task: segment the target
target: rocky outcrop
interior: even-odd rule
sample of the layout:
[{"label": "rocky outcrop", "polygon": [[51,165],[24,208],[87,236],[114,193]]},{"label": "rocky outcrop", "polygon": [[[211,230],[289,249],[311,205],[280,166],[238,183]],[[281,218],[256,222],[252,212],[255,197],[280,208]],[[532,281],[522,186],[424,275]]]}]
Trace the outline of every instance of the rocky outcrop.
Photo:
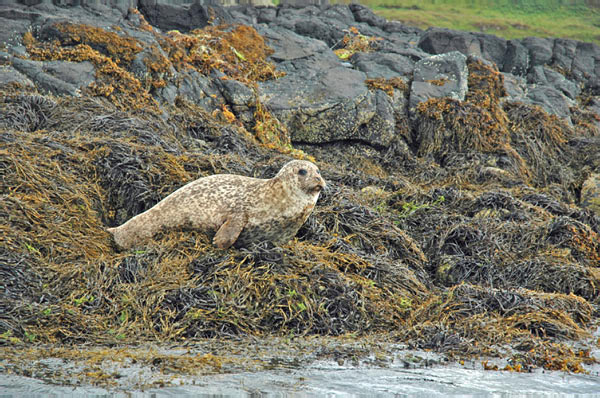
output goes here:
[{"label": "rocky outcrop", "polygon": [[[519,40],[506,40],[492,35],[433,28],[423,32],[396,22],[389,22],[360,5],[309,6],[301,7],[257,8],[243,5],[225,8],[197,3],[181,6],[142,0],[138,3],[127,4],[120,2],[109,12],[92,16],[93,7],[108,7],[114,5],[85,3],[66,12],[63,8],[53,6],[6,4],[0,8],[0,19],[8,29],[3,29],[2,38],[12,55],[20,57],[25,53],[20,39],[27,30],[42,27],[62,18],[109,28],[111,24],[120,23],[124,35],[139,36],[139,32],[132,28],[138,16],[128,11],[126,6],[136,6],[151,25],[164,31],[175,29],[184,32],[203,27],[210,23],[240,23],[253,24],[276,51],[270,58],[288,75],[280,82],[260,84],[259,93],[293,134],[294,141],[321,142],[352,138],[363,139],[377,145],[387,145],[390,134],[380,131],[367,134],[363,131],[394,125],[394,121],[379,117],[371,122],[375,114],[395,105],[367,90],[364,78],[403,78],[411,87],[410,108],[424,98],[459,94],[457,98],[464,98],[464,72],[445,77],[456,88],[428,83],[421,73],[425,58],[455,51],[467,56],[473,55],[495,63],[500,71],[507,75],[507,101],[513,100],[537,105],[571,123],[569,108],[573,106],[582,89],[596,88],[600,72],[600,48],[593,44],[564,39],[530,38]],[[192,73],[185,71],[174,73],[167,86],[154,91],[157,98],[169,102],[179,95],[210,108],[228,102],[224,94],[218,93],[219,100],[214,101],[215,91],[221,91],[219,87]],[[68,74],[81,74],[68,68],[84,68],[64,63],[63,67],[34,64],[10,59],[18,71],[50,91],[56,93],[75,95],[80,86],[89,84],[89,66],[82,73],[81,82],[70,82],[63,79]],[[360,51],[347,60],[337,59],[331,50],[342,47],[351,27],[357,29],[363,37],[374,38],[368,51]],[[229,103],[240,112],[249,112],[238,100]],[[337,120],[328,127],[316,115],[321,115],[328,120]],[[515,78],[525,78],[515,92]],[[141,41],[150,44],[151,34]],[[331,68],[331,72],[315,72]],[[454,79],[461,75],[461,82]]]},{"label": "rocky outcrop", "polygon": [[[81,6],[64,8],[48,4],[25,4],[17,2],[0,6],[0,22],[9,28],[0,34],[7,47],[0,55],[4,65],[0,75],[5,83],[31,85],[56,95],[76,96],[89,87],[102,94],[127,91],[128,86],[145,85],[148,95],[143,101],[155,100],[160,106],[172,105],[182,98],[212,113],[227,109],[250,130],[254,127],[258,100],[281,124],[292,143],[325,144],[346,141],[362,142],[377,148],[387,148],[398,143],[399,128],[406,144],[422,147],[411,139],[422,134],[416,110],[419,105],[433,99],[451,99],[461,102],[473,94],[473,74],[466,57],[474,57],[488,63],[502,75],[498,104],[520,103],[539,107],[574,128],[588,126],[596,132],[600,124],[588,115],[599,115],[600,48],[593,44],[564,39],[534,38],[506,40],[492,35],[435,28],[422,31],[395,21],[387,21],[361,5],[255,7],[247,5],[224,7],[200,3],[177,5],[142,0],[132,4],[120,2],[109,11],[97,13],[115,4],[82,2]],[[194,68],[177,66],[177,46],[186,46],[178,34],[221,23],[246,24],[254,27],[272,50],[268,55],[278,78],[259,79],[254,85],[240,77],[230,78],[216,67],[200,71]],[[126,81],[121,88],[109,87],[104,80],[117,78],[106,60],[74,54],[70,57],[29,54],[24,37],[28,31],[35,32],[33,40],[56,41],[69,45],[87,45],[104,56],[111,57],[123,71],[117,79]],[[194,57],[211,57],[211,49],[205,43],[198,49],[187,43],[187,62]],[[100,30],[77,36],[60,24],[93,26]],[[245,59],[243,53],[230,44],[226,51]],[[120,41],[118,45],[110,44],[111,39]]]}]

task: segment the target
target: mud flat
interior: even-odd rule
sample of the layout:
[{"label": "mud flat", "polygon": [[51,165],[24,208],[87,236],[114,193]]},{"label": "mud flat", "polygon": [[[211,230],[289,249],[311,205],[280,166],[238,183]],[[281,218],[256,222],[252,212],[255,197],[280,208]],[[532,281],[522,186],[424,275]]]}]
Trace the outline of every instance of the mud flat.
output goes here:
[{"label": "mud flat", "polygon": [[6,397],[34,394],[76,396],[220,396],[359,396],[375,394],[382,397],[402,395],[432,395],[523,396],[546,396],[556,394],[583,397],[600,396],[600,366],[590,366],[586,375],[531,369],[527,372],[506,371],[512,362],[497,358],[451,361],[447,356],[429,351],[408,350],[403,345],[380,343],[378,339],[322,338],[303,339],[276,339],[195,343],[182,347],[147,346],[114,348],[78,347],[68,361],[63,358],[65,353],[48,347],[46,353],[33,360],[33,350],[19,353],[27,357],[19,366],[9,357],[1,362],[0,389]]}]

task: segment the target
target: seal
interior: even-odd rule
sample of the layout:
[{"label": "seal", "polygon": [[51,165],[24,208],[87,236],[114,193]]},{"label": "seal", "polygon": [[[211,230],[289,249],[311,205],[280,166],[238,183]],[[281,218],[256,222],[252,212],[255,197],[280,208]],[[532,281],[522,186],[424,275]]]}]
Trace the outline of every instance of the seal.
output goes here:
[{"label": "seal", "polygon": [[214,233],[213,244],[222,249],[232,247],[243,247],[255,242],[269,241],[275,244],[282,244],[292,239],[311,213],[319,197],[320,193],[326,186],[317,166],[310,161],[294,160],[285,164],[272,179],[262,179],[230,174],[219,174],[201,178],[191,182],[177,190],[148,210],[132,218],[120,226],[106,229],[113,235],[116,244],[124,250],[142,244],[160,231],[181,228],[197,229],[210,234]]}]

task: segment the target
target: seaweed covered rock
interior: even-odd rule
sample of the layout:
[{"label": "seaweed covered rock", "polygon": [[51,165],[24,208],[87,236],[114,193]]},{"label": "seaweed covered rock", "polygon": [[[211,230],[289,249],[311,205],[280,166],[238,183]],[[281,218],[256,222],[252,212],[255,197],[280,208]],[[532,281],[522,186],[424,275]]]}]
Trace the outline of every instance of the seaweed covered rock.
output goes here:
[{"label": "seaweed covered rock", "polygon": [[415,64],[409,102],[409,108],[413,113],[416,106],[425,101],[431,98],[450,98],[463,101],[468,90],[467,83],[468,76],[467,71],[466,57],[457,51],[433,56],[421,60]]}]

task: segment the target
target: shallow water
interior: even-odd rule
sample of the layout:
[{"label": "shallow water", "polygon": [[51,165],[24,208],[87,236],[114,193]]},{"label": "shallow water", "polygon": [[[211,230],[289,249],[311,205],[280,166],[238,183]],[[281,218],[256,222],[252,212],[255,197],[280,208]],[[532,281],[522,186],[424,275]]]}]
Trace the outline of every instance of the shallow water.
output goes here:
[{"label": "shallow water", "polygon": [[174,396],[193,397],[377,397],[415,396],[419,397],[442,396],[479,397],[596,397],[600,398],[600,375],[575,375],[558,372],[548,372],[538,371],[526,374],[471,369],[459,365],[437,366],[419,369],[387,368],[362,369],[335,367],[325,363],[314,365],[307,369],[284,370],[204,376],[180,381],[187,383],[179,387],[156,388],[143,391],[113,391],[92,387],[68,387],[51,385],[31,378],[0,374],[0,397],[4,398],[25,396],[32,397],[170,397]]}]

